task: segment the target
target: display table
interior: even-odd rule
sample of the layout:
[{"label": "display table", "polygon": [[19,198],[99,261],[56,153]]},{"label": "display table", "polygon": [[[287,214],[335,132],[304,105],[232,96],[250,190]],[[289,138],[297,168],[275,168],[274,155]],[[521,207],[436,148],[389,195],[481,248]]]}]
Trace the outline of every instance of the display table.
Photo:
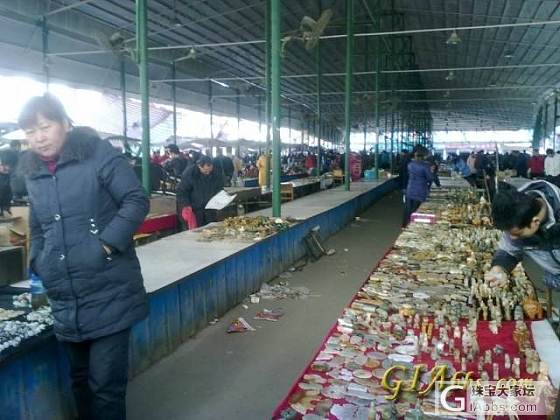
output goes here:
[{"label": "display table", "polygon": [[[308,176],[307,174],[301,173],[303,174],[291,175],[282,175],[281,178],[281,182],[287,182],[295,180],[304,178]],[[243,181],[245,187],[257,187],[259,186],[258,182],[258,178],[244,178]]]},{"label": "display table", "polygon": [[[560,343],[546,321],[537,320],[542,314],[533,286],[520,266],[514,271],[509,289],[490,288],[483,279],[484,263],[490,259],[500,233],[488,227],[487,215],[490,207],[480,203],[466,192],[447,191],[457,204],[441,200],[442,190],[438,192],[439,199],[422,204],[419,212],[434,214],[436,224],[412,224],[403,231],[395,245],[378,264],[330,330],[312,359],[273,413],[273,419],[284,419],[353,418],[365,419],[400,418],[415,419],[434,412],[435,397],[433,391],[419,398],[419,391],[427,389],[443,367],[447,381],[457,372],[471,372],[472,379],[495,380],[505,378],[549,380],[558,387]],[[409,381],[393,402],[390,398],[397,380]],[[546,387],[549,406],[554,403],[556,392],[550,384]],[[424,363],[416,377],[414,368]]]}]

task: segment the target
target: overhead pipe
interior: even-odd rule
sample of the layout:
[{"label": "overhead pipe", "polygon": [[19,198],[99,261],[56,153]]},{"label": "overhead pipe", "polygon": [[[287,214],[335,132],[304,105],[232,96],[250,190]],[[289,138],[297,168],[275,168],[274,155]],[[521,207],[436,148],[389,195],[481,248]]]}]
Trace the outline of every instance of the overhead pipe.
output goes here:
[{"label": "overhead pipe", "polygon": [[[355,37],[379,37],[401,35],[406,35],[441,32],[478,30],[537,26],[560,25],[560,20],[554,20],[550,21],[522,22],[506,24],[483,25],[456,27],[432,28],[394,31],[359,33],[352,35]],[[265,44],[267,40],[247,40],[245,41],[237,41],[213,43],[191,44],[187,44],[168,46],[150,47],[148,51],[158,51],[196,48],[194,49],[209,48],[235,47],[243,45],[254,45]],[[109,49],[104,50],[96,50],[65,52],[51,53],[48,55],[55,56],[89,55],[96,54],[108,54],[114,52]],[[336,35],[324,35],[319,37],[320,40],[329,40],[346,38],[348,34],[338,34]]]},{"label": "overhead pipe", "polygon": [[[547,89],[555,88],[555,85],[532,85],[530,86],[513,86],[491,87],[476,87],[454,88],[436,88],[414,89],[387,89],[378,91],[381,93],[389,93],[398,92],[403,93],[426,92],[466,91],[479,91],[510,90],[524,90]],[[283,97],[315,96],[317,92],[309,93],[301,93],[283,94]],[[329,95],[344,95],[345,91],[332,91],[328,92],[322,92],[322,96]],[[354,94],[374,94],[376,90],[363,90],[361,91],[354,91]],[[238,95],[227,94],[225,95],[215,95],[214,98],[236,98]],[[265,95],[253,95],[245,94],[241,97],[256,97],[257,99]]]},{"label": "overhead pipe", "polygon": [[[419,69],[387,70],[381,71],[381,74],[398,74],[421,73],[435,72],[466,71],[493,70],[503,70],[529,68],[535,68],[560,67],[560,63],[543,63],[541,64],[529,64],[507,65],[486,66],[437,68]],[[225,82],[229,82],[242,80],[246,81],[261,80],[265,78],[262,76],[248,76],[246,77],[201,78],[192,78],[176,79],[177,82],[204,82],[209,80],[213,80]],[[314,78],[317,74],[312,73],[308,74],[285,75],[281,77],[284,79],[295,79]],[[345,73],[335,72],[337,73],[324,73],[322,77],[340,77],[345,76]],[[367,72],[355,72],[353,76],[361,76],[374,75],[375,71]],[[152,82],[167,83],[173,81],[170,79],[159,79]]]}]

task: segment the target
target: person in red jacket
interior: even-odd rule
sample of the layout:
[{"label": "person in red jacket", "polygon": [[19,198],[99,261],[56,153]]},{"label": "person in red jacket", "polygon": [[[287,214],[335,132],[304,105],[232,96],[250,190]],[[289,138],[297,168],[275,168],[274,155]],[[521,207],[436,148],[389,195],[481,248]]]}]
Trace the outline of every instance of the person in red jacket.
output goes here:
[{"label": "person in red jacket", "polygon": [[539,154],[537,149],[533,149],[533,156],[530,158],[528,163],[530,175],[529,175],[531,179],[538,178],[543,178],[545,174],[545,156]]}]

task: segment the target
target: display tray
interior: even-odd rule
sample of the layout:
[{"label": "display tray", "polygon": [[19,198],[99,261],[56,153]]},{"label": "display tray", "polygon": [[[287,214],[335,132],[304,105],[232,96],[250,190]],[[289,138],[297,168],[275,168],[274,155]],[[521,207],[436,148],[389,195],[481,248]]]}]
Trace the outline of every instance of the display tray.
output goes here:
[{"label": "display tray", "polygon": [[[53,335],[53,331],[52,326],[48,326],[43,331],[36,335],[25,338],[16,346],[9,347],[0,351],[0,364],[3,364],[13,356],[30,350],[36,346],[44,344],[45,340]],[[8,286],[0,287],[0,308],[9,310],[22,311],[22,314],[8,321],[16,321],[27,322],[25,316],[32,312],[31,307],[18,308],[14,307],[13,302],[13,296],[20,295],[29,290],[20,288]],[[1,345],[4,341],[0,331],[0,343]],[[0,321],[0,327],[5,321]]]}]

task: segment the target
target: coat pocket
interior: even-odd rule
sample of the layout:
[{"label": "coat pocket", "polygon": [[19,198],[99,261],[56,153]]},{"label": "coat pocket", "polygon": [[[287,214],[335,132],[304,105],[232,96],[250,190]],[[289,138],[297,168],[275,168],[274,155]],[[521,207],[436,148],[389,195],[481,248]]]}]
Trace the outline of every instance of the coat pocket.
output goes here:
[{"label": "coat pocket", "polygon": [[77,244],[70,249],[68,253],[68,269],[71,274],[84,274],[90,276],[95,274],[102,270],[106,263],[106,256],[101,241],[95,236],[88,236],[85,240]]}]

